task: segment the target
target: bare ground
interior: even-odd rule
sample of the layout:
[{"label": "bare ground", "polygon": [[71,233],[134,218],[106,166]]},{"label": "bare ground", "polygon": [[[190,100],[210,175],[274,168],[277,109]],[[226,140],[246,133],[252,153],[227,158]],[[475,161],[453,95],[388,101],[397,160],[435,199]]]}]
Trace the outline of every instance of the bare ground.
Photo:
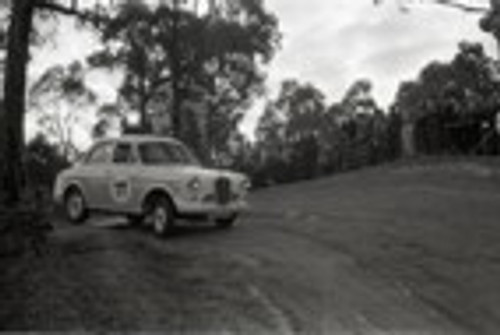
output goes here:
[{"label": "bare ground", "polygon": [[220,231],[204,226],[181,228],[175,236],[165,241],[157,239],[148,232],[124,227],[120,218],[94,220],[90,225],[73,228],[62,222],[51,237],[45,254],[40,257],[33,255],[0,259],[0,330],[88,330],[168,331],[176,333],[309,334],[496,334],[500,331],[500,171],[496,161],[465,161],[461,160],[394,165],[256,192],[252,196],[253,209],[233,231]]}]

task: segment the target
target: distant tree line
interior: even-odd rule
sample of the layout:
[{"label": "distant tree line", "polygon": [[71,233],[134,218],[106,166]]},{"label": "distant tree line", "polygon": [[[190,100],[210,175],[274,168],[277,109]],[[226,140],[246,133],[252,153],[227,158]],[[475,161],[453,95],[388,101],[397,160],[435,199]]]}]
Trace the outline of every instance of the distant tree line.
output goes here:
[{"label": "distant tree line", "polygon": [[[458,45],[458,52],[450,62],[432,62],[423,68],[415,80],[404,82],[400,85],[394,102],[387,111],[382,111],[372,96],[372,84],[366,80],[359,80],[349,88],[340,102],[326,105],[324,93],[312,85],[290,80],[283,82],[278,97],[268,103],[256,129],[256,143],[246,143],[241,139],[235,156],[236,166],[252,175],[255,185],[262,186],[313,178],[395,160],[405,155],[405,141],[409,141],[412,155],[500,155],[500,138],[497,127],[497,115],[500,111],[500,69],[498,63],[486,55],[481,45],[477,43],[463,42]],[[412,130],[408,133],[404,132],[407,127]]]},{"label": "distant tree line", "polygon": [[400,119],[396,113],[385,114],[377,105],[371,94],[372,86],[368,80],[359,80],[348,89],[342,101],[328,106],[325,101],[325,97],[321,91],[310,84],[303,84],[292,79],[282,83],[281,90],[277,99],[269,102],[257,126],[255,143],[244,146],[247,155],[240,153],[238,157],[239,168],[244,170],[252,176],[254,185],[263,186],[313,178],[390,161],[399,157]]}]

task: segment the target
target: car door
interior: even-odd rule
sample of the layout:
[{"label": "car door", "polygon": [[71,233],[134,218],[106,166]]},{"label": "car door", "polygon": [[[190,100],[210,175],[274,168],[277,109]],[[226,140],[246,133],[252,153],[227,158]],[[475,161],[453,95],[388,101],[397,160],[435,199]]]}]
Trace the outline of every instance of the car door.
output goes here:
[{"label": "car door", "polygon": [[113,211],[122,212],[128,212],[133,210],[135,204],[134,199],[136,198],[135,195],[137,169],[138,169],[136,156],[133,149],[133,145],[129,142],[118,142],[113,149],[112,163],[108,169],[109,176],[107,181],[108,185],[108,199],[106,199],[106,203]]},{"label": "car door", "polygon": [[109,197],[107,190],[107,181],[109,174],[109,169],[114,146],[114,142],[103,142],[96,145],[89,153],[85,162],[81,168],[81,182],[84,186],[84,190],[87,203],[90,208],[99,209],[103,209],[106,202]]}]

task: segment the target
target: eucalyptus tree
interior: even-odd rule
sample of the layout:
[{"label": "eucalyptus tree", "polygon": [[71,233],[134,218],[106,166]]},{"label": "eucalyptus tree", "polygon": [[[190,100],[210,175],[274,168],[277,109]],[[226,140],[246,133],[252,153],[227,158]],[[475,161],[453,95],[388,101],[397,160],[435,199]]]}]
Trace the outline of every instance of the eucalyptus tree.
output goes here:
[{"label": "eucalyptus tree", "polygon": [[26,79],[27,67],[30,59],[29,48],[34,26],[34,17],[40,12],[74,16],[83,20],[95,22],[99,21],[100,13],[102,8],[99,1],[92,8],[85,6],[78,0],[3,0],[0,4],[2,10],[7,11],[9,15],[9,21],[6,31],[6,53],[4,83],[4,108],[0,116],[0,132],[3,137],[0,143],[0,157],[4,163],[0,169],[0,178],[1,188],[4,192],[2,202],[16,204],[20,199],[23,182],[22,153],[24,149],[24,125],[26,106],[25,98],[26,94]]},{"label": "eucalyptus tree", "polygon": [[82,62],[76,61],[67,66],[56,65],[46,70],[44,74],[30,87],[29,94],[29,100],[30,110],[34,115],[42,131],[47,138],[55,142],[55,146],[59,148],[63,157],[70,161],[76,157],[78,153],[75,131],[80,127],[85,125],[91,118],[83,112],[88,111],[95,103],[97,98],[96,93],[87,86],[85,80],[85,70]]},{"label": "eucalyptus tree", "polygon": [[319,172],[319,164],[322,129],[325,119],[325,97],[323,93],[311,84],[304,84],[294,80],[287,80],[282,83],[280,92],[276,100],[272,101],[268,106],[258,125],[257,132],[258,144],[263,151],[265,156],[271,158],[271,162],[275,161],[286,162],[289,178],[294,179],[311,178]]},{"label": "eucalyptus tree", "polygon": [[[464,129],[469,127],[469,135],[476,133],[479,138],[483,136],[485,126],[491,127],[496,114],[500,107],[500,84],[494,77],[490,69],[494,61],[486,55],[480,43],[460,43],[458,52],[450,62],[432,62],[422,69],[418,78],[413,81],[402,83],[399,88],[394,106],[405,120],[406,124],[416,125],[415,139],[411,138],[412,134],[404,134],[403,143],[406,150],[413,150],[411,141],[415,140],[419,150],[429,153],[440,153],[444,151],[455,150],[463,151],[476,143],[478,139],[471,138],[467,139],[463,138]],[[464,142],[460,146],[458,142]]]},{"label": "eucalyptus tree", "polygon": [[285,135],[287,123],[287,120],[281,111],[276,108],[274,102],[270,101],[266,106],[264,112],[259,119],[257,125],[255,132],[256,138],[256,142],[254,148],[255,153],[254,158],[256,166],[254,173],[254,182],[260,186],[271,184],[277,182],[282,182],[287,181],[288,177],[286,174],[288,173],[289,153]]},{"label": "eucalyptus tree", "polygon": [[[237,1],[209,1],[201,11],[199,2],[192,3],[166,2],[156,7],[152,7],[137,1],[124,3],[105,25],[102,36],[104,47],[90,58],[91,64],[102,67],[121,67],[126,73],[120,91],[122,98],[140,113],[140,125],[146,131],[150,131],[150,113],[156,109],[156,113],[167,114],[171,120],[171,133],[188,141],[194,140],[189,134],[197,133],[208,147],[208,152],[226,150],[226,145],[252,98],[261,92],[264,76],[261,66],[270,61],[279,43],[279,36],[276,18],[266,10],[262,2],[258,0],[241,0]],[[200,144],[190,143],[196,147]]]},{"label": "eucalyptus tree", "polygon": [[[9,22],[6,34],[5,95],[4,107],[0,116],[0,133],[3,137],[0,143],[0,156],[5,163],[0,170],[1,189],[5,192],[4,202],[17,203],[20,199],[22,188],[22,163],[21,156],[24,144],[24,131],[26,84],[26,74],[29,61],[29,51],[30,39],[34,30],[34,16],[38,13],[72,16],[95,25],[100,28],[111,19],[123,3],[131,1],[96,0],[90,7],[88,1],[70,0],[1,0],[0,5],[9,12]],[[182,19],[191,5],[191,16],[204,16],[207,23],[216,23],[210,27],[217,31],[221,22],[228,23],[223,30],[227,32],[227,28],[234,32],[233,39],[226,41],[233,47],[230,51],[231,56],[242,54],[257,64],[260,59],[266,60],[275,47],[277,22],[274,16],[265,11],[260,0],[225,1],[209,0],[202,6],[200,0],[190,1],[170,0],[172,1],[158,1],[170,10],[170,22],[167,26],[171,28],[169,32],[171,36],[168,43],[173,46],[170,50],[172,75],[171,84],[174,95],[173,104],[174,108],[173,119],[177,129],[181,119],[180,115],[181,95],[184,83],[181,73],[184,65],[183,61],[188,53],[181,54],[181,42],[185,40],[179,35],[183,27]],[[226,51],[222,57],[214,57],[205,64],[213,62],[218,73],[226,73],[230,67],[226,65],[225,59],[231,58]],[[240,45],[236,39],[244,36],[250,39]],[[250,44],[254,47],[253,52],[244,48]],[[212,84],[217,94],[219,86]],[[220,56],[222,54],[214,52],[208,54]],[[215,50],[220,45],[214,42]],[[214,80],[218,85],[221,80]],[[266,36],[269,42],[265,42]]]}]

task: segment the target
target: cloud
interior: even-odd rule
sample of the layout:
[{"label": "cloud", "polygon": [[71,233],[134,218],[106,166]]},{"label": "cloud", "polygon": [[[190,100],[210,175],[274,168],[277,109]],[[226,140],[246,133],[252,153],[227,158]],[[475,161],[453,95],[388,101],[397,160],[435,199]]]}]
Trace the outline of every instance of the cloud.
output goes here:
[{"label": "cloud", "polygon": [[[401,13],[394,4],[376,8],[370,0],[356,2],[344,0],[336,1],[310,0],[306,2],[294,2],[283,0],[268,1],[270,7],[279,10],[278,14],[285,32],[283,48],[270,69],[274,81],[286,74],[296,74],[299,80],[316,82],[337,97],[343,94],[338,90],[345,87],[347,82],[353,82],[361,77],[371,77],[375,84],[380,83],[392,91],[396,90],[399,81],[407,79],[409,75],[413,75],[424,65],[435,59],[450,59],[455,52],[458,42],[464,39],[486,42],[488,50],[492,50],[492,39],[480,31],[477,24],[478,17],[450,9],[433,6],[417,6],[408,14]],[[386,92],[385,97],[390,96],[392,92]]]},{"label": "cloud", "polygon": [[[388,1],[382,6],[373,6],[372,0],[337,0],[333,1],[317,0],[300,1],[280,0],[267,0],[266,5],[278,15],[283,33],[283,46],[269,68],[269,79],[270,93],[277,94],[277,88],[282,80],[292,77],[305,82],[311,82],[323,91],[330,102],[340,100],[347,88],[357,79],[368,78],[374,83],[374,95],[381,106],[387,107],[392,101],[400,82],[415,78],[422,67],[434,60],[449,60],[457,50],[457,45],[462,39],[482,42],[491,55],[496,48],[492,37],[480,31],[478,24],[479,16],[440,6],[415,4],[408,13],[401,12],[394,1]],[[253,108],[243,127],[250,133],[262,110],[260,103],[258,108]]]}]

